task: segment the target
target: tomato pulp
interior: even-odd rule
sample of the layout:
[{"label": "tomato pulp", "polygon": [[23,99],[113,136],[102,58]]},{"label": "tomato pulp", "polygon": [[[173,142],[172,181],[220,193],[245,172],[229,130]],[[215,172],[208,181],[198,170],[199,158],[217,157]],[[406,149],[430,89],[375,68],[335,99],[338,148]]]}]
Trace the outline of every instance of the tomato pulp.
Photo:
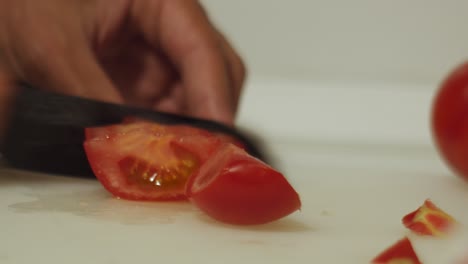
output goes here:
[{"label": "tomato pulp", "polygon": [[432,131],[436,146],[440,154],[447,164],[458,175],[468,180],[468,62],[459,66],[451,72],[441,84],[438,92],[435,97],[434,103],[432,109]]}]

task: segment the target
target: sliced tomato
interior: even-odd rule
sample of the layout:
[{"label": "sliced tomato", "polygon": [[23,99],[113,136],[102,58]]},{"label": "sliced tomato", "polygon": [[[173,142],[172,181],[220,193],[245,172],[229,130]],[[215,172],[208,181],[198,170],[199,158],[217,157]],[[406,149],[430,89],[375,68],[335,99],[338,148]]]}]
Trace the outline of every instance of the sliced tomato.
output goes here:
[{"label": "sliced tomato", "polygon": [[422,264],[415,252],[410,240],[406,237],[397,242],[393,245],[384,251],[372,260],[372,264]]},{"label": "sliced tomato", "polygon": [[166,200],[185,199],[185,186],[188,179],[221,143],[219,139],[206,131],[186,126],[165,126],[147,122],[130,123],[100,127],[86,129],[86,139],[84,146],[90,165],[95,175],[107,190],[117,197],[133,200]]},{"label": "sliced tomato", "polygon": [[455,219],[451,216],[436,206],[431,200],[427,199],[422,206],[421,206],[416,210],[410,213],[403,217],[402,221],[405,226],[417,234],[421,235],[436,236],[442,236],[447,234],[456,223]]},{"label": "sliced tomato", "polygon": [[251,225],[268,223],[286,216],[301,208],[300,197],[282,174],[261,161],[249,155],[242,149],[232,144],[225,144],[211,156],[197,171],[190,179],[187,185],[187,195],[191,201],[212,218],[222,222],[239,225]]},{"label": "sliced tomato", "polygon": [[133,200],[169,200],[190,198],[193,203],[214,218],[221,221],[234,224],[262,224],[276,220],[300,209],[301,204],[299,196],[283,175],[263,162],[251,156],[230,137],[213,134],[204,130],[187,126],[177,125],[167,126],[139,120],[130,120],[122,124],[86,129],[86,139],[84,146],[90,164],[96,176],[107,190],[117,197]]}]

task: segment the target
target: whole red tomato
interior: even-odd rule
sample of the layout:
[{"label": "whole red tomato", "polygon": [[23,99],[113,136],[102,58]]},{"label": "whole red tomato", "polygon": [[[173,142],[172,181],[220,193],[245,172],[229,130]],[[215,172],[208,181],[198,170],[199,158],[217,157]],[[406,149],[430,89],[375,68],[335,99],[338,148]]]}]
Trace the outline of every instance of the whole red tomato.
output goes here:
[{"label": "whole red tomato", "polygon": [[458,175],[468,180],[468,61],[455,68],[446,78],[442,83],[438,92],[436,95],[432,110],[432,130],[435,142],[440,154],[445,161],[454,171]]}]

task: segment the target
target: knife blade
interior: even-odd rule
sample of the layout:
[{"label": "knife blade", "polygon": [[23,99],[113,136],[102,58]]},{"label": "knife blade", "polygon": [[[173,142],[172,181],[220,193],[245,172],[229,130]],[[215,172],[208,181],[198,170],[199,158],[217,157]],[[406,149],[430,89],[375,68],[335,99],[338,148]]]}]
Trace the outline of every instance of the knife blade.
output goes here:
[{"label": "knife blade", "polygon": [[84,177],[94,177],[83,148],[84,137],[84,128],[114,124],[122,122],[123,118],[130,116],[139,117],[167,125],[176,124],[188,125],[229,135],[237,139],[243,143],[250,154],[268,163],[267,156],[260,146],[252,137],[237,129],[212,121],[134,107],[125,106],[51,92],[42,90],[23,83],[14,103],[1,152],[7,164],[14,168],[45,173]]}]

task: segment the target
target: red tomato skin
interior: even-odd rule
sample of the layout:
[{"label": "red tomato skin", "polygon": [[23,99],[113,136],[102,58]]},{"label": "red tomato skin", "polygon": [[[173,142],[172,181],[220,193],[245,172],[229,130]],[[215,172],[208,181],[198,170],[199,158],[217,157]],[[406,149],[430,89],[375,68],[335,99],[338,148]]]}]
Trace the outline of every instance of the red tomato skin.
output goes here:
[{"label": "red tomato skin", "polygon": [[396,261],[402,261],[402,263],[421,264],[419,259],[414,250],[410,240],[406,237],[397,242],[393,245],[388,248],[372,260],[371,264],[383,264],[400,263]]},{"label": "red tomato skin", "polygon": [[[225,223],[237,225],[258,225],[274,221],[286,216],[297,210],[300,210],[301,204],[300,197],[283,175],[259,160],[249,155],[243,150],[232,144],[226,144],[218,151],[189,179],[187,186],[187,195],[192,202],[208,215],[217,220]],[[209,179],[207,184],[202,183],[204,179]]]},{"label": "red tomato skin", "polygon": [[468,61],[453,70],[442,83],[435,97],[432,108],[431,121],[433,137],[437,148],[442,158],[451,169],[459,176],[468,180]]}]

